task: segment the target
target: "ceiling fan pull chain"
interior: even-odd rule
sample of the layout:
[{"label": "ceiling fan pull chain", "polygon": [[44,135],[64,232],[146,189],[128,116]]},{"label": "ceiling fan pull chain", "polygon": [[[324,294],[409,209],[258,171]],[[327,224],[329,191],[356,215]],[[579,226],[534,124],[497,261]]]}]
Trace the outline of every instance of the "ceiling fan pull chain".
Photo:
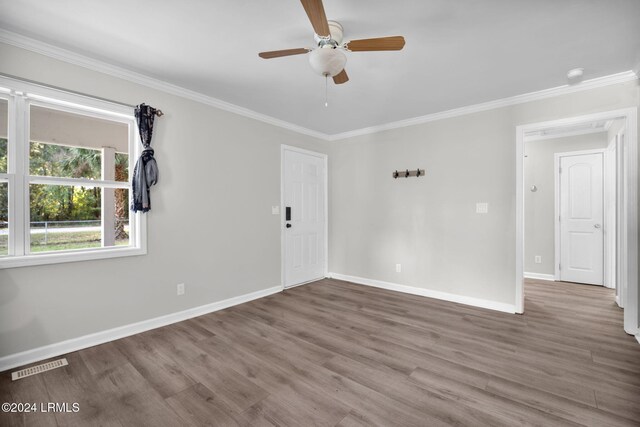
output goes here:
[{"label": "ceiling fan pull chain", "polygon": [[325,107],[328,107],[328,74],[325,74]]}]

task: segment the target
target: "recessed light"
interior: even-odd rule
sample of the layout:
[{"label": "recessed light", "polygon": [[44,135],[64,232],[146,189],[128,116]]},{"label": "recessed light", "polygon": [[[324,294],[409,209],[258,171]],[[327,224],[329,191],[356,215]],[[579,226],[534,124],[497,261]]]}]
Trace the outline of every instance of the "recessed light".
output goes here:
[{"label": "recessed light", "polygon": [[583,76],[584,70],[583,68],[575,68],[570,70],[569,70],[567,74],[567,78],[571,80],[580,78]]}]

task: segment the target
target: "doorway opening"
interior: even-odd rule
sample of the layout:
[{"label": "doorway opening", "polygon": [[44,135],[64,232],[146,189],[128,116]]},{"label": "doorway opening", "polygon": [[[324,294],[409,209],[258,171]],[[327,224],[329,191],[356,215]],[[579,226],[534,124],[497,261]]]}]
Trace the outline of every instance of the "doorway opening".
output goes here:
[{"label": "doorway opening", "polygon": [[637,159],[637,108],[625,109],[526,125],[517,127],[516,167],[517,171],[516,208],[516,306],[518,314],[524,312],[524,278],[572,282],[616,288],[616,301],[624,311],[624,329],[629,334],[640,335],[638,312]]}]

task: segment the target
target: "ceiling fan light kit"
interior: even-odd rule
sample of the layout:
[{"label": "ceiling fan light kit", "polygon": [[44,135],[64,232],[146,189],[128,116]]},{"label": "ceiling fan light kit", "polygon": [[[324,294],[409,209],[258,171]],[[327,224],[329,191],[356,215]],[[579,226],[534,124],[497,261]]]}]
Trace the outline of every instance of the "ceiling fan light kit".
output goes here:
[{"label": "ceiling fan light kit", "polygon": [[340,50],[333,48],[328,47],[324,48],[319,48],[312,51],[309,56],[309,62],[314,71],[325,77],[328,76],[334,77],[343,70],[347,60],[346,55]]},{"label": "ceiling fan light kit", "polygon": [[402,50],[406,42],[402,36],[397,36],[355,40],[343,43],[343,27],[338,22],[327,20],[322,0],[300,0],[314,30],[316,47],[312,49],[306,48],[301,48],[262,52],[258,54],[261,58],[266,59],[310,53],[309,60],[312,70],[325,77],[332,76],[335,84],[342,84],[347,82],[349,78],[344,68],[347,58],[344,51],[356,52],[369,51],[379,51]]}]

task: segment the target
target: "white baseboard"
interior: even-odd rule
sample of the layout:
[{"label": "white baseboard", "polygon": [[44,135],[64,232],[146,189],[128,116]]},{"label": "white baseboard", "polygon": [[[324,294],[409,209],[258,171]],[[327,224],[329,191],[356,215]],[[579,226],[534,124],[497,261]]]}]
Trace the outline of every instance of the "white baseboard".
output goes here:
[{"label": "white baseboard", "polygon": [[527,278],[541,280],[551,281],[555,281],[555,276],[552,274],[535,273],[529,272],[524,272],[524,277]]},{"label": "white baseboard", "polygon": [[33,349],[1,357],[0,362],[0,372],[20,366],[101,344],[136,334],[220,310],[267,296],[282,291],[282,285],[266,289],[185,310],[123,326],[75,338]]},{"label": "white baseboard", "polygon": [[493,310],[510,313],[516,313],[516,309],[515,305],[477,298],[437,291],[428,289],[409,286],[376,280],[347,275],[336,273],[329,273],[330,277],[336,279],[379,288],[437,299]]},{"label": "white baseboard", "polygon": [[636,335],[635,336],[635,337],[639,344],[640,342],[640,333]]}]

